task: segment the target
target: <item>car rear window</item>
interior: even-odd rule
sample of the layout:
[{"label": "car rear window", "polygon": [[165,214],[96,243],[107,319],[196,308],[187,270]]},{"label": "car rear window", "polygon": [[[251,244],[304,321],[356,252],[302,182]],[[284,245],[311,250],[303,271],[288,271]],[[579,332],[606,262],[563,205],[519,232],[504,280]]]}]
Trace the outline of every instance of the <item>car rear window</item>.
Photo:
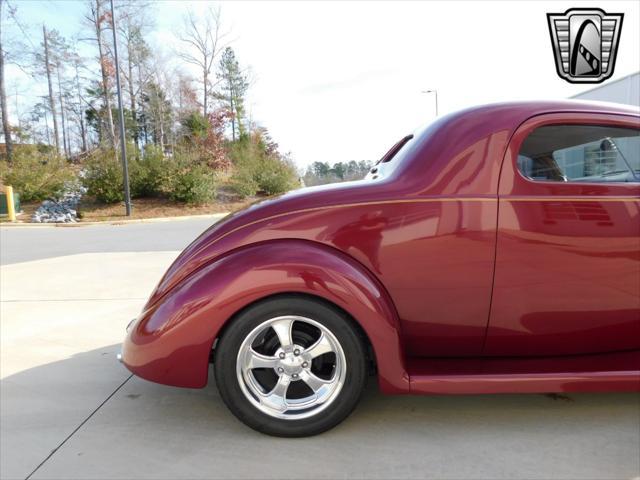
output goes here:
[{"label": "car rear window", "polygon": [[391,172],[397,168],[406,154],[410,149],[414,135],[412,134],[404,137],[390,148],[381,159],[377,161],[370,171],[366,178],[369,179],[376,179],[380,177],[388,177]]}]

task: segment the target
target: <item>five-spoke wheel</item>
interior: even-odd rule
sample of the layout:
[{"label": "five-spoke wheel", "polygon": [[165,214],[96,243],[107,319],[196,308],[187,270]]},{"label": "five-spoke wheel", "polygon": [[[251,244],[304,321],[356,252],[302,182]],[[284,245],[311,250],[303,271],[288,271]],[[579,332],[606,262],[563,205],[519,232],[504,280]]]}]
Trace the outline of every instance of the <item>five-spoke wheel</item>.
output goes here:
[{"label": "five-spoke wheel", "polygon": [[268,319],[253,330],[243,342],[238,353],[237,370],[238,380],[248,400],[263,412],[278,418],[293,419],[311,416],[328,407],[341,390],[346,373],[346,362],[343,350],[336,338],[325,326],[309,318],[289,315]]},{"label": "five-spoke wheel", "polygon": [[290,296],[267,300],[251,307],[235,317],[216,347],[214,366],[218,385],[223,399],[232,412],[251,427],[270,434],[285,436],[298,436],[315,434],[332,427],[351,412],[360,396],[366,379],[366,355],[362,341],[351,320],[338,310],[323,302],[299,296]]}]

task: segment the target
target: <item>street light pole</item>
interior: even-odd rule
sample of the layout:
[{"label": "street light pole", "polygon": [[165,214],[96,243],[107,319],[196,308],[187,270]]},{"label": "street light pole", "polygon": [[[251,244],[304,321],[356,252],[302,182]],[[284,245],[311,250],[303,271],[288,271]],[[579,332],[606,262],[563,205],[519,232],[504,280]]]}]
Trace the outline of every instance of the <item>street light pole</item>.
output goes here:
[{"label": "street light pole", "polygon": [[126,143],[122,95],[119,73],[119,65],[117,45],[117,38],[115,16],[114,4],[113,0],[110,0],[113,35],[114,51],[115,71],[119,113],[120,144],[123,168],[124,189],[126,216],[131,216],[132,208],[130,194],[128,166],[126,152]]},{"label": "street light pole", "polygon": [[434,93],[435,95],[435,110],[436,118],[438,115],[438,93],[436,89],[432,89],[430,90],[422,91],[422,93]]}]

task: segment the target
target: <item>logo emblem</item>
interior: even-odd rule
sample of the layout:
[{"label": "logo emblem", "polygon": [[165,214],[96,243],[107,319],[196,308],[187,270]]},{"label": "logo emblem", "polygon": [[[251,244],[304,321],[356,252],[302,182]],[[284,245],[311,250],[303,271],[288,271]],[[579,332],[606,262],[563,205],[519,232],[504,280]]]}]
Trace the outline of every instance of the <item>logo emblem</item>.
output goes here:
[{"label": "logo emblem", "polygon": [[600,9],[589,9],[577,8],[567,10],[564,14],[558,13],[547,14],[550,34],[556,62],[556,69],[559,76],[571,83],[599,83],[611,77],[614,71],[617,50],[624,13],[608,14]]}]

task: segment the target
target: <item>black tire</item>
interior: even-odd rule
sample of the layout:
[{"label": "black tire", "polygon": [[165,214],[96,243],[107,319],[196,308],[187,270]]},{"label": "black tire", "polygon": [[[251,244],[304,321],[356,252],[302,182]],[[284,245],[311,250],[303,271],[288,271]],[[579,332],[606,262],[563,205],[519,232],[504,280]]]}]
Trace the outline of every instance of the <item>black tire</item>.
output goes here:
[{"label": "black tire", "polygon": [[[366,350],[363,340],[350,319],[337,309],[324,302],[307,297],[292,295],[271,298],[250,306],[233,318],[216,345],[214,356],[214,368],[217,385],[223,401],[235,416],[251,428],[266,434],[283,437],[299,437],[315,435],[332,428],[342,421],[353,411],[361,396],[367,380],[368,366]],[[313,319],[331,332],[340,344],[344,353],[346,369],[343,385],[338,394],[324,410],[308,418],[294,419],[283,419],[274,417],[260,410],[250,402],[241,387],[236,371],[236,364],[239,351],[243,342],[252,331],[267,320],[284,315],[294,315]]]}]

